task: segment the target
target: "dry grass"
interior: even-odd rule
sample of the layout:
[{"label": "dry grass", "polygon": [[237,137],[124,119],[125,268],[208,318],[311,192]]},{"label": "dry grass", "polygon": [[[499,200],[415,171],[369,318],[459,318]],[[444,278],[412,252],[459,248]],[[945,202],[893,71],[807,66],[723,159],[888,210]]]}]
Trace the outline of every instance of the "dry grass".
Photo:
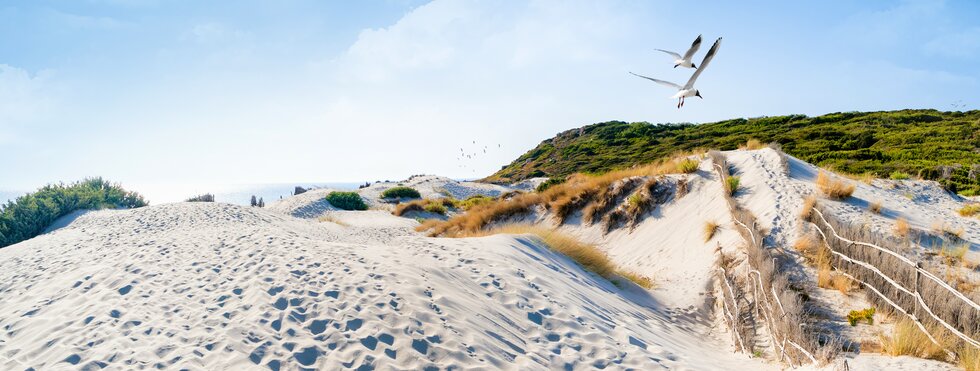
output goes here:
[{"label": "dry grass", "polygon": [[681,160],[676,163],[676,167],[679,172],[684,173],[692,173],[698,170],[699,165],[699,161],[690,158],[686,158]]},{"label": "dry grass", "polygon": [[961,216],[968,217],[973,216],[980,213],[980,203],[972,203],[965,206],[958,210],[958,212]]},{"label": "dry grass", "polygon": [[910,229],[909,223],[903,218],[898,218],[894,225],[894,230],[895,234],[899,237],[904,238],[908,237]]},{"label": "dry grass", "polygon": [[965,234],[965,230],[962,228],[955,228],[951,225],[946,223],[942,220],[936,220],[931,224],[931,228],[934,233],[941,236],[952,239],[962,239],[963,235]]},{"label": "dry grass", "polygon": [[837,290],[841,293],[845,295],[849,294],[853,287],[854,283],[850,278],[841,274],[835,274],[832,278],[830,284],[833,288]]},{"label": "dry grass", "polygon": [[879,200],[875,200],[877,201],[870,202],[868,206],[868,210],[873,213],[878,214],[882,213],[881,212],[882,206],[882,202]]},{"label": "dry grass", "polygon": [[707,242],[711,240],[719,227],[718,223],[714,221],[705,221],[704,225],[703,232],[704,241]]},{"label": "dry grass", "polygon": [[349,226],[348,224],[332,216],[329,215],[318,217],[318,221],[323,222],[328,222],[336,224],[342,226]]},{"label": "dry grass", "polygon": [[555,230],[524,224],[508,224],[484,231],[467,235],[464,237],[483,236],[497,234],[530,234],[537,237],[552,250],[568,257],[584,268],[605,278],[610,279],[620,276],[646,289],[654,288],[654,281],[650,278],[631,271],[618,268],[605,253],[593,245],[584,243],[572,237]]},{"label": "dry grass", "polygon": [[424,211],[438,214],[445,215],[450,207],[454,207],[455,205],[452,199],[443,198],[441,199],[423,199],[415,200],[398,204],[392,214],[398,216],[403,216],[408,213],[413,211],[418,212]]},{"label": "dry grass", "polygon": [[840,180],[834,179],[825,172],[824,171],[820,171],[817,176],[816,183],[821,192],[826,196],[833,199],[839,199],[837,200],[845,199],[851,196],[855,189],[854,185]]},{"label": "dry grass", "polygon": [[939,254],[947,265],[952,266],[960,262],[964,259],[966,253],[969,249],[969,243],[944,243],[940,248]]},{"label": "dry grass", "polygon": [[980,349],[974,347],[969,345],[963,345],[957,352],[959,359],[958,365],[966,370],[964,371],[980,371]]},{"label": "dry grass", "polygon": [[756,150],[761,149],[766,147],[762,142],[756,139],[750,139],[745,143],[745,148],[749,150]]},{"label": "dry grass", "polygon": [[[890,336],[880,334],[879,337],[882,347],[883,353],[893,356],[907,355],[922,358],[939,360],[943,360],[947,357],[944,349],[931,341],[926,334],[921,331],[911,320],[905,319],[901,319],[895,326]],[[929,330],[935,335],[938,332]],[[944,343],[940,340],[940,344]]]},{"label": "dry grass", "polygon": [[801,219],[805,220],[809,217],[812,212],[813,208],[817,202],[817,198],[815,194],[810,194],[804,199],[802,209],[800,215]]}]

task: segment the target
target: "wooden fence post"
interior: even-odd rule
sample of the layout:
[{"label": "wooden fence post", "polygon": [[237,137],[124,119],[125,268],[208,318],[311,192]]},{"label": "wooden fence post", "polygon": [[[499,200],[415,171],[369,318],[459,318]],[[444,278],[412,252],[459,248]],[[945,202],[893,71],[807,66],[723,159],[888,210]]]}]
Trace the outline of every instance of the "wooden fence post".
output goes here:
[{"label": "wooden fence post", "polygon": [[919,302],[918,297],[920,296],[919,291],[920,293],[919,287],[922,264],[920,261],[917,261],[915,265],[915,272],[913,286],[913,291],[917,297],[913,304],[912,313],[918,317],[918,312]]}]

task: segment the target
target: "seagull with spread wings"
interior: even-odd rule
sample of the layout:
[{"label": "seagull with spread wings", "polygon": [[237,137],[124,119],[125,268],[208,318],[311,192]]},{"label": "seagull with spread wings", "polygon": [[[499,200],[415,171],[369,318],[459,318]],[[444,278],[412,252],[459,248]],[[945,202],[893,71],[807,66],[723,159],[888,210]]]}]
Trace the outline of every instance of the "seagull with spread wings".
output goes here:
[{"label": "seagull with spread wings", "polygon": [[689,68],[697,68],[697,66],[693,63],[692,59],[694,55],[698,50],[701,44],[702,40],[702,36],[700,34],[695,40],[687,51],[683,56],[675,52],[670,51],[661,49],[655,49],[668,54],[674,57],[674,68],[679,66]]},{"label": "seagull with spread wings", "polygon": [[696,70],[685,85],[683,86],[670,82],[649,77],[640,75],[630,72],[632,74],[639,77],[650,80],[657,83],[677,89],[677,93],[669,98],[678,98],[678,108],[683,107],[685,97],[693,97],[695,96],[703,99],[698,90],[693,87],[697,79],[704,70],[715,55],[722,39],[723,38],[718,38],[705,56],[701,64],[701,67]]}]

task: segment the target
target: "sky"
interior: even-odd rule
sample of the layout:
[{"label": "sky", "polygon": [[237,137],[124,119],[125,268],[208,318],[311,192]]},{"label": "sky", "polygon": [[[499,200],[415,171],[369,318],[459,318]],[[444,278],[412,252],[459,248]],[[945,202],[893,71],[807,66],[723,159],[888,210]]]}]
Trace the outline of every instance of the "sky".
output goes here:
[{"label": "sky", "polygon": [[[980,3],[969,1],[824,1],[818,2],[702,1],[331,1],[42,0],[0,1],[0,190],[29,190],[48,183],[100,176],[125,184],[344,182],[402,179],[420,173],[472,179],[488,175],[559,131],[610,120],[701,123],[743,117],[917,108],[975,110],[980,104]],[[725,37],[717,55],[696,83],[702,96],[677,109],[670,89],[627,74],[631,71],[683,84],[693,70],[672,67],[670,59],[655,48],[683,51],[699,33],[706,39],[696,63],[716,38]],[[474,158],[459,160],[461,150]]]}]

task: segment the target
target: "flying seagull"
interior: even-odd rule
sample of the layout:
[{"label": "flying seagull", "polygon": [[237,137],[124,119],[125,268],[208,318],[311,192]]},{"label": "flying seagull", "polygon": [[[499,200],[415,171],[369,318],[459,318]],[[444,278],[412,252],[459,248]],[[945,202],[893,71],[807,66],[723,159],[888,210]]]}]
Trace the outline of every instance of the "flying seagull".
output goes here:
[{"label": "flying seagull", "polygon": [[701,64],[701,67],[696,70],[685,85],[683,86],[670,82],[649,77],[640,75],[630,72],[632,74],[639,77],[650,80],[665,86],[676,88],[678,92],[669,98],[678,98],[678,108],[683,106],[685,98],[696,96],[703,99],[698,90],[694,88],[695,81],[713,58],[716,53],[722,39],[723,38],[718,38],[706,54]]},{"label": "flying seagull", "polygon": [[703,36],[699,35],[692,44],[691,46],[683,56],[675,52],[670,51],[661,49],[655,49],[668,54],[675,58],[674,63],[674,68],[678,67],[678,66],[690,68],[698,68],[692,61],[693,56],[698,50],[701,44]]}]

